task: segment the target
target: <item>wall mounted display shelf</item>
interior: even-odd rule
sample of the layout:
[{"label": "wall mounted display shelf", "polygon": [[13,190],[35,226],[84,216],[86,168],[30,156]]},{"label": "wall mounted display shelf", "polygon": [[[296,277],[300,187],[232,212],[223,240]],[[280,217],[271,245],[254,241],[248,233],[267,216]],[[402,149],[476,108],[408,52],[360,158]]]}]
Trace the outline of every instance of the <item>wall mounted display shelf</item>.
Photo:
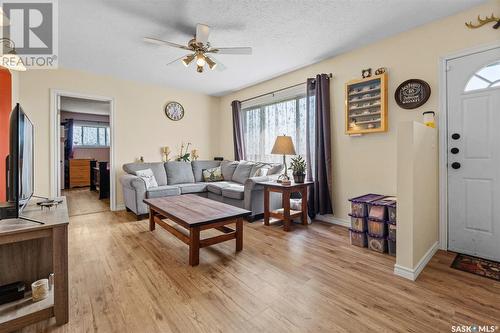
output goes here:
[{"label": "wall mounted display shelf", "polygon": [[347,135],[380,132],[387,132],[387,73],[373,76],[366,78],[353,80],[346,83],[345,88],[345,131]]}]

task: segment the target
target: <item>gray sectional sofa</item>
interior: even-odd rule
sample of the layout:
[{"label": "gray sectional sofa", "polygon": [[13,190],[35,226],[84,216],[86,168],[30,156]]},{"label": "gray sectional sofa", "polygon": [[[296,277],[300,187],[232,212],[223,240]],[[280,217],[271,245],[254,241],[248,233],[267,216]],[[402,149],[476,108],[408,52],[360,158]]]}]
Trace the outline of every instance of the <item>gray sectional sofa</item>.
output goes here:
[{"label": "gray sectional sofa", "polygon": [[[175,161],[151,163],[129,163],[122,166],[126,174],[120,177],[125,205],[128,211],[134,212],[140,220],[148,211],[148,207],[142,202],[146,198],[153,198],[187,194],[191,193],[252,211],[249,220],[253,220],[263,214],[263,186],[258,184],[259,182],[276,179],[282,170],[284,165],[244,161],[221,161],[201,161],[183,162]],[[203,170],[212,168],[220,166],[224,180],[215,182],[205,182],[203,176]],[[151,169],[159,186],[146,189],[146,182],[135,174],[138,170]],[[277,193],[270,193],[270,209],[282,208],[281,195]],[[266,174],[264,177],[259,174]]]}]

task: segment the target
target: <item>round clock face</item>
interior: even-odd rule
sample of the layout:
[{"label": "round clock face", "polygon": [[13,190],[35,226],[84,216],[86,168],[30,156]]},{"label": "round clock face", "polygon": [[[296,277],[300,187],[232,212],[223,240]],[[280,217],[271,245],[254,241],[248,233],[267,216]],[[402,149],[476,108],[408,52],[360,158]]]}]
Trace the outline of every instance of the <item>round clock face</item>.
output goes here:
[{"label": "round clock face", "polygon": [[182,105],[180,103],[176,102],[169,102],[165,107],[165,113],[168,118],[172,120],[177,121],[183,118],[184,114],[184,109]]}]

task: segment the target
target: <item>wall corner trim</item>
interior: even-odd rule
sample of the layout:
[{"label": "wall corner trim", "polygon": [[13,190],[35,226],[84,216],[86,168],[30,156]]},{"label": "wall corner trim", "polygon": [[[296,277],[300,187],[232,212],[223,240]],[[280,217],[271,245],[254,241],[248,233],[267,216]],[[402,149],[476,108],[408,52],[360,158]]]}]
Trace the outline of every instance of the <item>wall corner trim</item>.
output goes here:
[{"label": "wall corner trim", "polygon": [[394,265],[394,274],[401,277],[414,281],[416,280],[419,275],[428,263],[432,258],[439,248],[439,241],[436,241],[428,250],[420,260],[415,268],[411,269],[397,264]]}]

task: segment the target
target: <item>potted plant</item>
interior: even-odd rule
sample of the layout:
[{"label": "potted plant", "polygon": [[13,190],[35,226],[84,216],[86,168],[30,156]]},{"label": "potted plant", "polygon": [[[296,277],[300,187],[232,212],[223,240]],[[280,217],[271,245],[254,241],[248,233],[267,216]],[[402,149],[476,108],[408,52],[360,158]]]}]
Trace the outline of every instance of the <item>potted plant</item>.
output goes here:
[{"label": "potted plant", "polygon": [[[180,161],[189,162],[190,160],[190,154],[188,151],[189,147],[191,144],[192,143],[187,143],[186,147],[183,142],[181,145],[180,153],[176,159],[176,161]],[[185,151],[184,150],[185,147]]]},{"label": "potted plant", "polygon": [[306,165],[306,161],[301,157],[303,156],[298,155],[297,157],[293,158],[291,158],[291,163],[289,169],[293,171],[293,174],[295,183],[304,183],[305,177]]}]

